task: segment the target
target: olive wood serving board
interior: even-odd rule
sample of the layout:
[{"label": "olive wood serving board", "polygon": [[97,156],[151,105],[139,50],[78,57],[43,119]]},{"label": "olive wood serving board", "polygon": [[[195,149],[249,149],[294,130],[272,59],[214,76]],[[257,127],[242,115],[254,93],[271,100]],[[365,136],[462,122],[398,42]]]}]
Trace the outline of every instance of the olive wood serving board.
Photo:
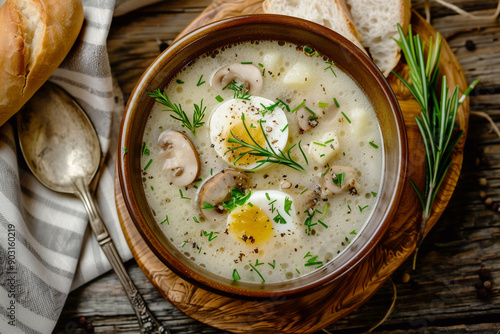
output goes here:
[{"label": "olive wood serving board", "polygon": [[[127,241],[138,264],[149,279],[165,298],[186,314],[204,323],[223,330],[235,333],[312,333],[345,316],[366,302],[390,276],[412,253],[415,247],[421,210],[420,203],[407,180],[403,196],[393,222],[385,235],[375,249],[341,279],[312,294],[294,299],[278,297],[263,301],[251,301],[228,298],[201,289],[181,279],[168,269],[150,250],[131,220],[124,203],[117,178],[115,182],[116,203],[121,224]],[[388,79],[397,97],[403,112],[408,138],[409,152],[408,176],[422,188],[424,181],[424,149],[422,140],[414,119],[420,112],[419,106],[409,92],[395,76],[391,75]],[[448,203],[458,180],[462,164],[469,114],[469,98],[459,108],[456,125],[465,132],[457,145],[452,158],[452,164],[434,203],[434,209],[426,229],[426,234],[433,227]],[[217,0],[184,30],[181,35],[203,25],[225,18],[241,15],[261,12],[262,0]],[[440,69],[447,77],[450,88],[458,84],[462,93],[466,89],[467,85],[461,66],[447,43],[443,40]],[[413,11],[411,23],[413,31],[426,40],[437,32],[421,17]],[[408,68],[402,60],[396,68],[397,72],[408,78]]]}]

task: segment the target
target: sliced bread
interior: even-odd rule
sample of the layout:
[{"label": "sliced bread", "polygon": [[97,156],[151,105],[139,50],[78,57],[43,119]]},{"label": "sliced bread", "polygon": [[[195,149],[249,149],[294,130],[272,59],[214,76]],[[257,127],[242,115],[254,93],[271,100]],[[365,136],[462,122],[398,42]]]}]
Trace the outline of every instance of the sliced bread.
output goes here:
[{"label": "sliced bread", "polygon": [[347,4],[353,19],[354,24],[363,36],[362,44],[368,51],[375,63],[386,77],[390,74],[392,69],[396,66],[400,58],[400,54],[401,50],[393,38],[399,39],[397,28],[397,23],[401,24],[406,34],[411,15],[410,8],[411,5],[410,0],[347,0]]},{"label": "sliced bread", "polygon": [[346,4],[344,0],[265,0],[263,3],[263,9],[265,13],[280,14],[302,18],[325,26],[337,32],[355,44],[366,53],[360,41],[362,38],[354,25]]}]

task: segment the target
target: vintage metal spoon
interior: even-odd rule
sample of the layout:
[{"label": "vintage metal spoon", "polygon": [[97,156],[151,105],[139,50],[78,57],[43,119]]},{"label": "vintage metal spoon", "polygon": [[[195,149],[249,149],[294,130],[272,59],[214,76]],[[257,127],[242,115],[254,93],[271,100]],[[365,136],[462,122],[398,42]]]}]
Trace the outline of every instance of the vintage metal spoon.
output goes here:
[{"label": "vintage metal spoon", "polygon": [[74,194],[80,198],[83,202],[88,214],[91,228],[122,284],[138,318],[140,327],[141,333],[170,333],[153,316],[127,273],[122,261],[97,209],[96,205],[89,191],[89,186],[97,172],[101,161],[101,151],[97,135],[89,119],[73,99],[61,88],[53,84],[47,83],[30,99],[22,111],[18,113],[17,119],[19,140],[22,152],[29,167],[37,179],[48,188],[54,191]]}]

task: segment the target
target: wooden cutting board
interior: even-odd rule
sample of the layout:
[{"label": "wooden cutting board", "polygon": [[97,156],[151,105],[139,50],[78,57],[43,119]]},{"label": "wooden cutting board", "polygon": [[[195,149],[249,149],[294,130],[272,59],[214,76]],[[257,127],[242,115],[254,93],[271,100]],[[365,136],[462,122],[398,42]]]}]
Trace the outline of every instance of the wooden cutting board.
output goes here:
[{"label": "wooden cutting board", "polygon": [[[135,259],[148,278],[166,299],[188,315],[202,322],[220,329],[235,333],[312,333],[345,316],[366,302],[390,276],[413,252],[417,237],[417,224],[420,218],[421,208],[417,198],[410,184],[406,182],[403,197],[394,220],[379,245],[341,280],[335,282],[324,289],[303,297],[292,299],[281,297],[263,301],[246,301],[224,297],[201,289],[183,280],[170,271],[149,249],[132,222],[124,204],[118,181],[115,180],[116,203],[122,228]],[[409,159],[408,176],[422,188],[424,181],[424,152],[423,143],[413,117],[420,112],[419,106],[408,91],[392,74],[388,79],[397,97],[404,115],[407,130],[410,154]],[[463,150],[467,132],[469,113],[469,103],[468,98],[458,111],[457,124],[464,131],[464,135],[457,144],[448,175],[444,181],[435,201],[434,210],[427,226],[426,233],[433,227],[448,203],[458,180],[463,158]],[[211,5],[180,34],[182,35],[200,26],[225,18],[246,14],[257,13],[261,11],[262,0],[218,0]],[[467,84],[461,67],[446,41],[443,41],[440,67],[441,73],[447,76],[450,88],[458,84],[462,92],[466,89]],[[413,31],[419,34],[425,40],[437,32],[414,11],[411,22]],[[395,71],[408,78],[408,67],[401,61]]]}]

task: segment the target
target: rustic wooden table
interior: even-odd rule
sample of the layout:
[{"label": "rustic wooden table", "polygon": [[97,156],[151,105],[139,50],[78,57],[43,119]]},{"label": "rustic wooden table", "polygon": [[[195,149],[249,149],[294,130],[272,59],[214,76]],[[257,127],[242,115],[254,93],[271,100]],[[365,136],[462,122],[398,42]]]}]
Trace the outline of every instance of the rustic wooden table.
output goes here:
[{"label": "rustic wooden table", "polygon": [[[398,295],[394,311],[377,331],[391,333],[440,332],[466,333],[472,332],[496,334],[500,329],[500,213],[500,140],[485,119],[472,115],[461,176],[452,200],[438,223],[426,238],[420,251],[417,271],[411,271],[409,260],[393,276]],[[127,98],[141,74],[160,52],[193,20],[210,4],[212,0],[168,0],[114,19],[108,41],[108,48],[112,69]],[[470,98],[471,111],[487,112],[495,121],[500,121],[500,23],[465,18],[431,1],[432,24],[447,40],[462,65],[468,82],[480,77],[481,82]],[[115,274],[109,273],[70,293],[54,333],[139,333],[136,317]],[[127,264],[128,271],[153,312],[174,333],[224,333],[188,317],[166,301],[147,279],[133,260]],[[347,317],[329,326],[324,332],[358,333],[366,331],[383,317],[392,300],[392,286],[387,282],[371,300]],[[490,15],[494,13],[497,0],[452,0],[454,4],[477,15]],[[424,0],[412,1],[413,8],[423,15]]]}]

